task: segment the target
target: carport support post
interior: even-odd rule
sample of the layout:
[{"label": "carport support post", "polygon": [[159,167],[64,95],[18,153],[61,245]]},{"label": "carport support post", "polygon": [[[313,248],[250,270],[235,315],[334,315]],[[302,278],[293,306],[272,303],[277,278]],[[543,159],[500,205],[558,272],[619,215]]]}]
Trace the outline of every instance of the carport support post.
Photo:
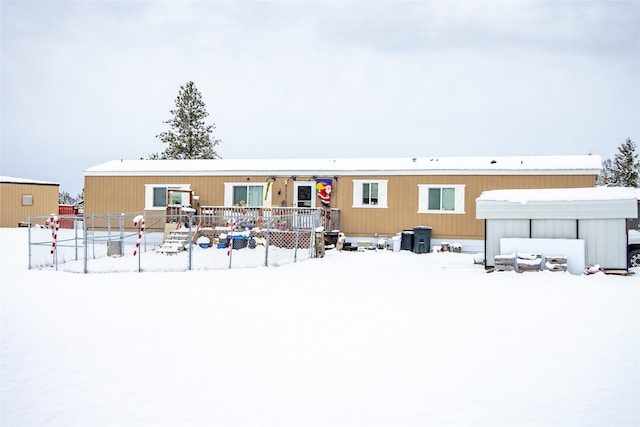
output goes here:
[{"label": "carport support post", "polygon": [[487,219],[484,219],[484,265],[485,271],[487,268]]}]

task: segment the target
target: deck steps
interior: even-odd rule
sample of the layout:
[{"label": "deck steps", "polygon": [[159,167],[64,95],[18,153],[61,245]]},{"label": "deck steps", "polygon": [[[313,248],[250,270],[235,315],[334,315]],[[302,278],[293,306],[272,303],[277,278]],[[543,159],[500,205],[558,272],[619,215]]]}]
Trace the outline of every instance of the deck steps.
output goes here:
[{"label": "deck steps", "polygon": [[161,253],[170,254],[176,254],[184,250],[187,243],[189,239],[189,230],[184,230],[179,229],[175,230],[170,230],[159,249],[157,251]]}]

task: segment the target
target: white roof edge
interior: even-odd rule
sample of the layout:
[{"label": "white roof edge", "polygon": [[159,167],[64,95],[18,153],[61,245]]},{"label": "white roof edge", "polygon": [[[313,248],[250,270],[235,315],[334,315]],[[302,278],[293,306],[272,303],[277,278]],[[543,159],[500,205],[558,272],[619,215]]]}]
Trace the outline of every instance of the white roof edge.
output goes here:
[{"label": "white roof edge", "polygon": [[60,183],[47,181],[30,179],[26,178],[22,178],[6,176],[0,176],[0,183],[26,184],[43,185],[58,185]]},{"label": "white roof edge", "polygon": [[439,170],[435,171],[421,170],[404,171],[398,170],[368,170],[350,171],[328,170],[256,170],[200,171],[117,171],[97,171],[85,170],[84,176],[180,176],[262,176],[266,175],[285,176],[309,176],[314,175],[319,177],[332,176],[375,176],[386,175],[401,176],[422,175],[426,176],[435,175],[529,175],[588,175],[597,173],[591,170],[575,170],[539,169],[537,170],[511,170],[495,171],[473,170]]},{"label": "white roof edge", "polygon": [[129,160],[111,161],[85,169],[84,176],[140,176],[163,175],[171,176],[186,175],[196,176],[273,175],[285,176],[294,175],[430,175],[470,175],[474,174],[497,175],[520,174],[598,174],[601,169],[600,156],[594,155],[575,156],[450,157],[436,158],[369,158],[303,159],[228,159],[206,160]]}]

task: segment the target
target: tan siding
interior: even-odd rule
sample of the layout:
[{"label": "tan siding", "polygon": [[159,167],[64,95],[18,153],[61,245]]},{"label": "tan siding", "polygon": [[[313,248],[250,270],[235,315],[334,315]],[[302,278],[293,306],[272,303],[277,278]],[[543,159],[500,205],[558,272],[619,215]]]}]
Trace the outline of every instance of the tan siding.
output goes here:
[{"label": "tan siding", "polygon": [[[483,191],[497,189],[590,187],[595,186],[595,175],[562,176],[528,175],[501,176],[493,175],[453,175],[449,176],[358,176],[340,177],[334,183],[334,191],[332,197],[332,207],[340,210],[340,230],[351,236],[391,235],[421,225],[433,227],[432,237],[451,239],[482,239],[484,235],[484,222],[475,219],[476,213],[475,200]],[[212,177],[198,176],[164,177],[160,176],[138,177],[89,177],[85,178],[85,214],[115,212],[141,212],[144,208],[144,184],[190,184],[196,195],[200,196],[200,205],[222,206],[224,202],[224,182],[246,182],[246,177]],[[465,214],[430,214],[418,213],[418,184],[450,184],[465,185]],[[353,208],[353,182],[357,179],[388,179],[388,208]],[[292,207],[294,187],[292,179],[285,185],[286,177],[277,177],[271,188],[273,206],[279,206],[283,203]],[[250,182],[264,183],[268,176],[250,177]],[[307,181],[310,177],[298,177],[298,182]]]},{"label": "tan siding", "polygon": [[[30,216],[45,216],[58,213],[58,200],[59,186],[55,185],[8,183],[0,183],[0,198],[1,202],[0,217],[0,227],[17,227],[19,222],[26,222]],[[32,195],[33,205],[29,206],[22,206],[22,195]]]}]

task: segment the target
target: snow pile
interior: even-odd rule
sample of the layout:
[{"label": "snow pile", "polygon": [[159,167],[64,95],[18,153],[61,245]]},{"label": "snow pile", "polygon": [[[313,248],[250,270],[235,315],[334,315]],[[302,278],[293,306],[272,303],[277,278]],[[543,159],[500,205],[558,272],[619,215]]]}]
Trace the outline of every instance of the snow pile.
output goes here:
[{"label": "snow pile", "polygon": [[385,250],[358,252],[327,251],[325,258],[273,268],[165,273],[76,274],[43,270],[27,270],[26,229],[0,229],[2,325],[1,390],[3,426],[355,426],[625,426],[640,425],[640,281],[638,276],[574,275],[563,272],[485,272],[472,254],[447,253],[417,254]]}]

